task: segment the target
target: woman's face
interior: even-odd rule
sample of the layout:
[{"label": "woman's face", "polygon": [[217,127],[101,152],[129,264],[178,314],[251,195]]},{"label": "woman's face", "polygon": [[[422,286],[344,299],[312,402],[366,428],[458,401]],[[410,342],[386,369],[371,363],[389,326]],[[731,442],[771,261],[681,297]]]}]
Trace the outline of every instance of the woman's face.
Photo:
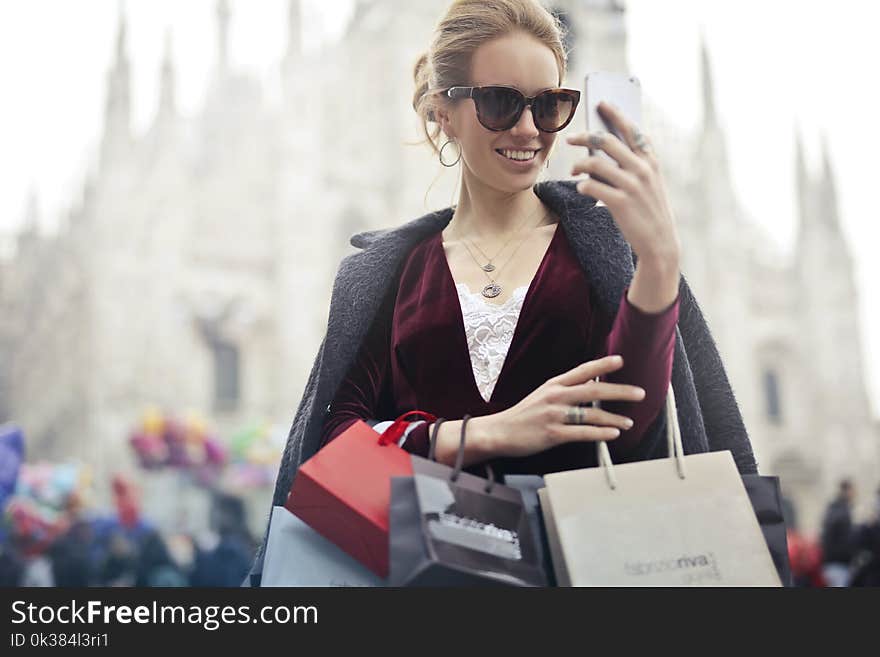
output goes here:
[{"label": "woman's face", "polygon": [[[447,104],[447,112],[439,112],[444,132],[461,146],[463,165],[484,184],[500,191],[514,192],[532,188],[556,139],[556,133],[541,132],[535,126],[530,107],[525,109],[514,127],[502,132],[494,132],[482,126],[477,118],[474,101],[470,99],[461,99]],[[488,42],[479,47],[473,56],[471,86],[500,85],[514,86],[529,98],[544,89],[559,86],[559,72],[552,50],[529,34],[518,32]],[[527,163],[510,160],[502,153],[506,150],[536,151],[534,157]]]}]

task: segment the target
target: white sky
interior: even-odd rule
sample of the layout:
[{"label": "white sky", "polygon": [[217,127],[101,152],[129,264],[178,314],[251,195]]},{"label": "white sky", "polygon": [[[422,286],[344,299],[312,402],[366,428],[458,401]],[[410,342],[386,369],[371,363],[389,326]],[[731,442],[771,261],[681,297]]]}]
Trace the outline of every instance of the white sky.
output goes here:
[{"label": "white sky", "polygon": [[[802,128],[809,164],[818,168],[820,136],[826,134],[837,176],[842,222],[855,259],[868,384],[877,417],[880,413],[880,260],[870,252],[880,244],[879,213],[871,197],[876,181],[880,137],[874,118],[880,115],[880,101],[875,68],[880,59],[880,42],[876,35],[880,7],[874,2],[839,0],[832,4],[809,0],[628,0],[629,55],[632,72],[641,79],[645,91],[685,129],[701,119],[698,34],[705,33],[714,73],[716,106],[727,135],[734,184],[739,198],[782,248],[790,247],[794,228],[793,137],[795,122]],[[9,235],[20,223],[29,188],[38,191],[45,227],[50,229],[81,188],[84,170],[95,150],[102,120],[106,76],[113,54],[118,12],[118,0],[3,0],[0,4],[0,80],[4,86],[0,125],[0,236]],[[135,131],[143,131],[155,110],[164,32],[171,29],[179,106],[186,115],[199,108],[216,50],[214,0],[127,0]],[[286,44],[287,0],[231,1],[230,57],[233,65],[259,75],[273,94],[278,94],[274,76]],[[323,38],[335,38],[351,8],[350,0],[304,0],[305,46],[313,47]]]}]

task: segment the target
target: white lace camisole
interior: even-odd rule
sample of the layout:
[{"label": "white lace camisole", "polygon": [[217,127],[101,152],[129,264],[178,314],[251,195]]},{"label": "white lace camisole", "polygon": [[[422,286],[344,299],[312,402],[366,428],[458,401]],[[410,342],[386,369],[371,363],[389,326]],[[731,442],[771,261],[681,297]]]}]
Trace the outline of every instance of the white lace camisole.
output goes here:
[{"label": "white lace camisole", "polygon": [[456,283],[460,303],[475,382],[483,399],[488,402],[496,384],[510,346],[529,285],[524,285],[513,290],[510,297],[503,304],[493,304],[484,300],[480,292],[472,293],[465,283]]},{"label": "white lace camisole", "polygon": [[[456,283],[475,382],[481,395],[486,402],[490,400],[508,352],[529,285],[524,285],[515,289],[503,304],[493,304],[484,300],[481,293],[471,293],[466,284]],[[425,421],[419,420],[409,424],[399,441],[399,445],[403,445],[411,431]],[[381,433],[391,425],[391,420],[378,423],[373,427],[376,432]]]}]

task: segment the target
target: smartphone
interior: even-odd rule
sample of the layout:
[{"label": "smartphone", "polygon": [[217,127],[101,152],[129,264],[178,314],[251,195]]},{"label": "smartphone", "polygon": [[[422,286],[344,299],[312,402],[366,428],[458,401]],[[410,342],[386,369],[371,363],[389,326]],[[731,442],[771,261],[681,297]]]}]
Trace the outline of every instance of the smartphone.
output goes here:
[{"label": "smartphone", "polygon": [[[588,132],[605,131],[613,134],[626,144],[626,138],[612,125],[607,125],[598,110],[599,103],[603,100],[615,105],[627,119],[639,126],[642,124],[641,85],[637,77],[628,74],[603,71],[595,71],[587,74],[585,80],[585,89],[586,127]],[[598,153],[616,165],[617,161],[600,149],[588,149],[591,155]],[[609,184],[599,176],[593,175],[596,180]]]}]

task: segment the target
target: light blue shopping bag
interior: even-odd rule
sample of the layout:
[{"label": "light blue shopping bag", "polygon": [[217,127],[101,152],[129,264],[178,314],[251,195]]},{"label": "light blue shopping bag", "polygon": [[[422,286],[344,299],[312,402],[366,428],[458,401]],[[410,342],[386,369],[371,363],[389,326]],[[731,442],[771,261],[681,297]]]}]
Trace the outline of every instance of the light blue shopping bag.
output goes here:
[{"label": "light blue shopping bag", "polygon": [[282,506],[274,506],[264,560],[261,587],[380,587],[386,585],[386,580],[379,577],[330,541],[326,539]]}]

